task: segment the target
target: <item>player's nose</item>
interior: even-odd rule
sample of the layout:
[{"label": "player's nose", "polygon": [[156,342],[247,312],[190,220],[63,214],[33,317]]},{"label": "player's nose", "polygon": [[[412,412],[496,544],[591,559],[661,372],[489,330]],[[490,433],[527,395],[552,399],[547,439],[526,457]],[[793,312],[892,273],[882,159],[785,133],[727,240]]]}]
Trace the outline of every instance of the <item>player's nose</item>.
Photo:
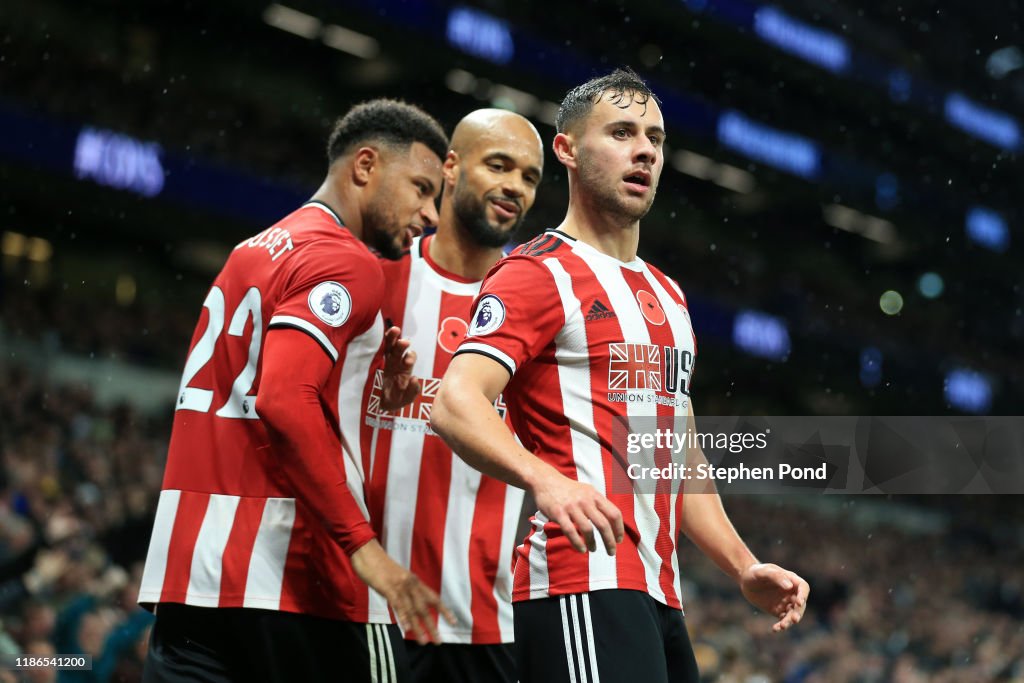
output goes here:
[{"label": "player's nose", "polygon": [[423,206],[421,207],[420,214],[426,225],[436,227],[439,220],[438,212],[433,200],[432,199],[424,202]]}]

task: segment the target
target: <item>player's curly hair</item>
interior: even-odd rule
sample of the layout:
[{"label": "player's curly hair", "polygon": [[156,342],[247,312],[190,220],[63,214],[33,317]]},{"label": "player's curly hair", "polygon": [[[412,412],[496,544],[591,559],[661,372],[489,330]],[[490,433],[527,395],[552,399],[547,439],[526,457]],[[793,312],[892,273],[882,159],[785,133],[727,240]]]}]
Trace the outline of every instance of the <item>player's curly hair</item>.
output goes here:
[{"label": "player's curly hair", "polygon": [[560,106],[556,119],[556,132],[563,133],[576,122],[586,117],[605,93],[611,93],[610,103],[625,108],[636,102],[645,105],[651,99],[660,104],[660,100],[637,73],[627,66],[615,70],[607,75],[593,79],[575,87],[566,94]]},{"label": "player's curly hair", "polygon": [[329,165],[359,145],[374,143],[404,149],[416,142],[422,143],[443,160],[447,154],[449,142],[444,130],[437,120],[418,107],[400,100],[380,98],[355,105],[342,117],[337,120],[328,140],[327,153]]}]

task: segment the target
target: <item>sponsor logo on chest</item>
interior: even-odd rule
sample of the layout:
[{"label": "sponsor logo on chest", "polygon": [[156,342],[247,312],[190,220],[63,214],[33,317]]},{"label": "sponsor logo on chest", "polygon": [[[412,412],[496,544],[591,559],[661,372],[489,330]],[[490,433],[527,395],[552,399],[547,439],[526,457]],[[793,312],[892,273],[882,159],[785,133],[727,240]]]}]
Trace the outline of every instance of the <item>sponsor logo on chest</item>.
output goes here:
[{"label": "sponsor logo on chest", "polygon": [[690,396],[690,381],[695,357],[691,351],[667,345],[661,346],[644,343],[619,342],[608,344],[608,400],[614,402],[638,402],[671,405],[684,405],[685,401],[681,396]]}]

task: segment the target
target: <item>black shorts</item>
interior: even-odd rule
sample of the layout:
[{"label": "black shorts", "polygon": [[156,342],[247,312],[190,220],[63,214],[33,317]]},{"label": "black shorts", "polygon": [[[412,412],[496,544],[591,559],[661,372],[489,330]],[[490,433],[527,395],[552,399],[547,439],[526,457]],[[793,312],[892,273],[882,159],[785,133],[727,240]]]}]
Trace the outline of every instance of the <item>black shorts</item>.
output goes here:
[{"label": "black shorts", "polygon": [[206,608],[166,603],[159,606],[149,645],[143,677],[144,683],[180,683],[199,681],[214,683],[342,682],[365,683],[410,683],[411,677],[400,630],[394,625],[356,623],[285,612],[244,608]]},{"label": "black shorts", "polygon": [[406,647],[414,683],[516,683],[517,679],[513,644],[460,644],[420,645],[414,641],[406,640]]},{"label": "black shorts", "polygon": [[641,591],[613,589],[518,602],[514,604],[514,622],[519,679],[521,683],[652,683],[699,683],[699,673],[681,611],[665,606]]}]

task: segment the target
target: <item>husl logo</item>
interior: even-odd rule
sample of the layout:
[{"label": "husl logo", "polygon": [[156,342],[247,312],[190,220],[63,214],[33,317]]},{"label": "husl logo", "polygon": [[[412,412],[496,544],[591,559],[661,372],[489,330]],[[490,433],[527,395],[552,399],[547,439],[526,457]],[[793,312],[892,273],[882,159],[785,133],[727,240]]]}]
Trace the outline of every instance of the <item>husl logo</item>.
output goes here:
[{"label": "husl logo", "polygon": [[642,343],[609,343],[609,365],[608,388],[609,392],[620,392],[644,390],[674,394],[678,392],[688,396],[693,363],[693,354],[689,351],[670,346],[661,347]]},{"label": "husl logo", "polygon": [[659,347],[645,344],[615,343],[609,345],[610,360],[608,386],[609,390],[649,389],[657,391],[661,391],[661,364]]}]

